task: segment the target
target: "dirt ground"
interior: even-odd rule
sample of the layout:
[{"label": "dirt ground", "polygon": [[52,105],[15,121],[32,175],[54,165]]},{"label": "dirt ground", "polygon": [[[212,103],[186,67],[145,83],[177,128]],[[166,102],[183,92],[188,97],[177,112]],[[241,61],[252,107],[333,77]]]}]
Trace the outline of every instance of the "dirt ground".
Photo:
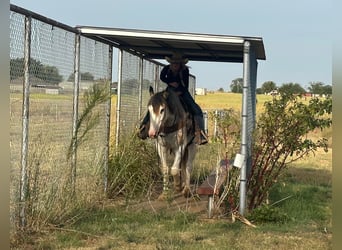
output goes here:
[{"label": "dirt ground", "polygon": [[[169,212],[167,211],[173,212],[178,211],[185,212],[197,215],[200,219],[208,219],[209,213],[208,205],[209,195],[198,195],[195,187],[190,187],[193,193],[191,197],[186,198],[180,193],[173,193],[168,197],[162,200],[157,197],[153,197],[137,204],[132,205],[131,209],[135,211],[145,210],[157,213],[161,211]],[[212,210],[213,217],[222,216],[222,211],[218,211],[213,209]]]}]

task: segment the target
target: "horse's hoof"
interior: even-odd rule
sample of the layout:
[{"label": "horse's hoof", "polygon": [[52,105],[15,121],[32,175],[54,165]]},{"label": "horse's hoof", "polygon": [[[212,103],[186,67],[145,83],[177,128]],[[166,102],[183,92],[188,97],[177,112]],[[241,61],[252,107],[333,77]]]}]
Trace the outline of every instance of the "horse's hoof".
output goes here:
[{"label": "horse's hoof", "polygon": [[170,191],[166,191],[165,193],[165,191],[159,195],[158,200],[161,201],[172,201],[174,198],[174,193],[173,195],[172,191],[168,190]]},{"label": "horse's hoof", "polygon": [[163,193],[160,194],[157,199],[160,201],[164,201],[167,200],[167,194],[163,192]]}]

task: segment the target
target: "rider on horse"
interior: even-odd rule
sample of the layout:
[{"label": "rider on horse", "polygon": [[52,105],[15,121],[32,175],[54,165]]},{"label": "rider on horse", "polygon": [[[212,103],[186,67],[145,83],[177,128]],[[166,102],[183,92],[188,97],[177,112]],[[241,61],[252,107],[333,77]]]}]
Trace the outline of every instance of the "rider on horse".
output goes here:
[{"label": "rider on horse", "polygon": [[[184,58],[178,53],[174,53],[171,57],[164,57],[170,64],[165,66],[162,70],[160,75],[160,79],[167,84],[169,88],[176,92],[179,97],[180,97],[181,101],[185,103],[187,109],[194,117],[195,125],[196,143],[200,145],[208,143],[207,135],[204,131],[204,126],[203,113],[200,107],[195,102],[188,90],[189,84],[189,70],[186,64],[188,61],[188,59]],[[149,114],[148,111],[143,120],[139,130],[138,136],[142,139],[146,139],[148,136],[148,130]]]}]

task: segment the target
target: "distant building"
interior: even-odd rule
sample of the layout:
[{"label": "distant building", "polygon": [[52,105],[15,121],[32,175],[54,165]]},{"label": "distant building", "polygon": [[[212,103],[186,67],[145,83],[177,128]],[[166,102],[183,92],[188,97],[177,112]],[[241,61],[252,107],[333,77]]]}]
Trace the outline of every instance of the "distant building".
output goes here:
[{"label": "distant building", "polygon": [[195,95],[206,95],[207,93],[207,89],[205,88],[196,88],[195,91]]},{"label": "distant building", "polygon": [[273,90],[271,91],[265,94],[270,95],[274,96],[279,94],[278,90]]},{"label": "distant building", "polygon": [[[71,91],[74,89],[74,82],[66,81],[59,83],[59,85],[63,90],[68,91],[68,90]],[[80,90],[88,90],[93,84],[94,86],[94,81],[81,81],[80,80],[79,85]]]}]

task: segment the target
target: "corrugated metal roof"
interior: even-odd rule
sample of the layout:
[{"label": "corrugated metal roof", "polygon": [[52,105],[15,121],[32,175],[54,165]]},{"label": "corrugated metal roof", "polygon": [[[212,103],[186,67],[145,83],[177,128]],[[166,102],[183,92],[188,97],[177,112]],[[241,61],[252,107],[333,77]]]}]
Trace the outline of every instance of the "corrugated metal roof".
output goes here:
[{"label": "corrugated metal roof", "polygon": [[84,35],[91,38],[105,42],[114,46],[120,48],[149,59],[163,59],[167,56],[169,56],[175,51],[180,52],[190,60],[195,61],[235,62],[243,62],[243,45],[245,41],[249,41],[255,52],[256,59],[266,60],[265,52],[262,38],[258,37],[235,36],[207,34],[191,33],[175,32],[157,31],[130,29],[108,28],[101,27],[77,26],[76,28]]}]

